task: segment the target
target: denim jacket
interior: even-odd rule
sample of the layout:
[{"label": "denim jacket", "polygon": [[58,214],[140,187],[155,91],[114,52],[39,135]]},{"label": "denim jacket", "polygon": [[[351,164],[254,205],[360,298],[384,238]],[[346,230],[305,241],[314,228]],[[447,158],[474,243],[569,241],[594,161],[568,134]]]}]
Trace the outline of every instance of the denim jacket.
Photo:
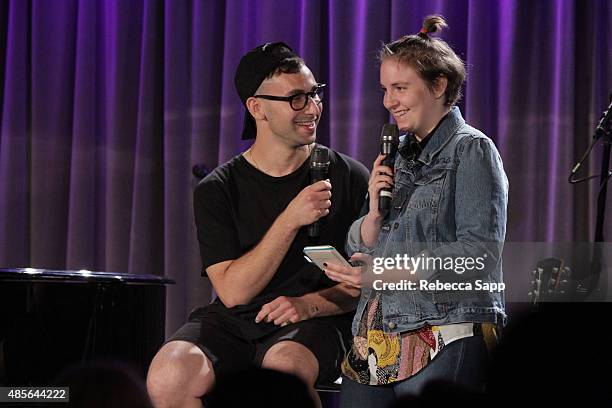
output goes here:
[{"label": "denim jacket", "polygon": [[[499,153],[491,140],[481,132],[465,123],[458,107],[454,107],[434,133],[416,160],[408,160],[398,153],[396,157],[392,209],[383,222],[376,246],[372,249],[363,246],[360,230],[363,217],[353,223],[347,237],[347,253],[362,252],[377,257],[393,257],[406,254],[416,257],[420,254],[439,259],[480,258],[485,268],[473,268],[460,274],[454,270],[429,268],[416,270],[415,281],[470,282],[474,288],[476,281],[487,284],[502,282],[501,250],[505,238],[508,183]],[[426,287],[415,290],[381,290],[383,329],[387,332],[402,332],[416,329],[426,325],[441,325],[464,322],[496,323],[506,321],[503,291],[475,290],[451,290]],[[376,290],[370,285],[364,284],[352,328],[355,335],[367,302]],[[400,150],[407,141],[405,137],[400,144]]]}]

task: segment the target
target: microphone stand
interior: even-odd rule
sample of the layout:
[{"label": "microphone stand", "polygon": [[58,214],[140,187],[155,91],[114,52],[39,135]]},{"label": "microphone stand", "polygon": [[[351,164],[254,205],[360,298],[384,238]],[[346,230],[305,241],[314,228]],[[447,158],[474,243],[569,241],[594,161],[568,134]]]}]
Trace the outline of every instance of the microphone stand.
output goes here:
[{"label": "microphone stand", "polygon": [[[610,178],[609,170],[612,142],[612,127],[609,120],[604,126],[602,139],[603,143],[600,179],[600,188],[597,201],[597,210],[594,241],[594,247],[588,292],[592,292],[598,285],[602,268],[602,254],[604,239],[605,213],[606,207],[608,182]],[[605,289],[608,285],[604,285],[604,292],[599,295],[605,297]]]},{"label": "microphone stand", "polygon": [[610,94],[610,104],[604,113],[594,133],[593,140],[586,153],[572,170],[568,181],[573,184],[588,180],[598,176],[591,176],[580,179],[573,179],[574,175],[590,153],[598,139],[602,139],[603,145],[600,178],[600,186],[597,199],[597,210],[594,241],[594,245],[589,274],[584,284],[577,284],[576,290],[577,294],[583,298],[596,291],[598,299],[591,300],[603,300],[606,294],[607,284],[602,293],[599,283],[602,267],[602,249],[604,241],[604,235],[605,215],[607,196],[607,183],[612,175],[609,169],[612,143],[612,94]]},{"label": "microphone stand", "polygon": [[603,235],[605,213],[607,196],[607,182],[610,177],[609,170],[612,142],[612,128],[608,128],[603,137],[603,146],[600,181],[601,185],[598,197],[597,208],[596,228],[595,235],[595,242],[604,242],[604,233]]}]

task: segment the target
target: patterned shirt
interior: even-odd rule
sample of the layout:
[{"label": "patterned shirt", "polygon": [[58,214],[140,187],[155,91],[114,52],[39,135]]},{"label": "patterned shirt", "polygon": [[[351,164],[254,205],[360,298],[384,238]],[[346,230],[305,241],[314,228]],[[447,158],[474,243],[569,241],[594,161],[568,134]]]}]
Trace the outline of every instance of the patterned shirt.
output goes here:
[{"label": "patterned shirt", "polygon": [[444,347],[454,341],[474,335],[480,325],[472,323],[463,323],[440,326],[426,326],[416,330],[399,333],[387,333],[383,331],[380,294],[377,294],[369,300],[362,317],[357,335],[353,339],[352,347],[342,364],[342,371],[345,376],[361,384],[378,385],[387,384],[407,379],[419,372],[444,349]]}]

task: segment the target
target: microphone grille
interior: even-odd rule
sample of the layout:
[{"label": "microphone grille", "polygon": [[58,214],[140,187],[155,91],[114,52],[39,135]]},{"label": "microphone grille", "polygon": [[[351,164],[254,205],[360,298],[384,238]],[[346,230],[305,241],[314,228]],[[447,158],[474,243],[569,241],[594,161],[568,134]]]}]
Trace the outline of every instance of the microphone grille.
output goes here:
[{"label": "microphone grille", "polygon": [[316,167],[325,166],[329,164],[329,151],[325,148],[320,147],[316,147],[311,153],[310,162],[311,167]]},{"label": "microphone grille", "polygon": [[387,141],[397,145],[398,143],[399,145],[399,130],[396,124],[390,123],[386,123],[388,124],[384,124],[382,129],[381,136],[381,141]]}]

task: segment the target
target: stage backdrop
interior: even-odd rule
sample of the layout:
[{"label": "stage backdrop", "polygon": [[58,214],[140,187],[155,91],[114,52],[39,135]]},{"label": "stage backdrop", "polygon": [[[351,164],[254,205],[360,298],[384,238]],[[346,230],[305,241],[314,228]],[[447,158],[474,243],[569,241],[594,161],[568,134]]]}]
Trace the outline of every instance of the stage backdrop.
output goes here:
[{"label": "stage backdrop", "polygon": [[[93,270],[161,274],[178,281],[168,292],[168,331],[178,327],[190,307],[210,301],[210,285],[200,275],[200,264],[192,214],[193,164],[203,163],[211,169],[249,147],[240,137],[243,109],[233,87],[233,74],[241,54],[263,42],[284,40],[303,56],[319,81],[328,83],[319,141],[360,160],[369,167],[376,156],[380,126],[389,119],[379,90],[376,52],[383,41],[418,32],[423,16],[438,12],[446,17],[451,28],[442,35],[467,62],[468,78],[461,107],[468,121],[494,139],[502,155],[511,186],[507,240],[514,241],[592,241],[596,183],[575,187],[567,183],[569,169],[586,147],[612,89],[612,5],[606,0],[547,1],[479,0],[366,1],[268,0],[187,1],[1,0],[0,9],[0,266]],[[588,165],[592,173],[599,170],[600,147]],[[612,239],[612,214],[608,211],[607,240]]]}]

